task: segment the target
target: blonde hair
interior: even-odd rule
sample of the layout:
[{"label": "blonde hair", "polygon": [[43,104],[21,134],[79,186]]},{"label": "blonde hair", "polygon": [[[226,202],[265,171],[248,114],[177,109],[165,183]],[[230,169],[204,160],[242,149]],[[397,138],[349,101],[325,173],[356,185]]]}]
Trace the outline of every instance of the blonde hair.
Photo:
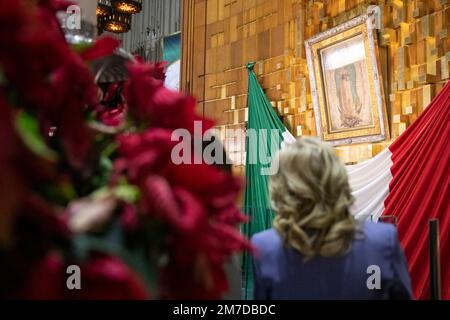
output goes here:
[{"label": "blonde hair", "polygon": [[286,243],[303,254],[306,260],[318,255],[326,257],[339,256],[348,252],[355,234],[356,227],[354,218],[349,211],[349,207],[354,201],[348,181],[346,170],[332,147],[316,138],[304,137],[279,152],[278,157],[279,170],[276,174],[271,176],[269,182],[269,188],[272,207],[277,213],[273,223],[274,227],[284,239]]}]

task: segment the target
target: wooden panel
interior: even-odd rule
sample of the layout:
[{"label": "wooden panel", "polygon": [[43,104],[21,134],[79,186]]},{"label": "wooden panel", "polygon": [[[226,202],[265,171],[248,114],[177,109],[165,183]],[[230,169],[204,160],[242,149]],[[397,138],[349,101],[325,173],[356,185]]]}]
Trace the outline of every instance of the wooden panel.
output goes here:
[{"label": "wooden panel", "polygon": [[258,60],[264,60],[269,58],[270,56],[270,35],[269,31],[265,31],[258,34]]},{"label": "wooden panel", "polygon": [[[373,1],[351,0],[322,1],[316,0],[184,0],[183,5],[183,30],[182,87],[196,95],[205,114],[217,120],[220,129],[243,127],[246,121],[247,77],[246,63],[251,60],[256,61],[255,71],[270,101],[294,135],[315,135],[316,131],[303,40],[366,12],[369,2],[383,7],[383,28],[379,31],[380,47],[380,58],[392,135],[393,140],[413,123],[450,76],[450,1],[398,0],[383,0]],[[375,155],[393,141],[382,143],[344,147],[337,151],[347,163],[357,163]],[[242,157],[242,150],[236,154],[233,150],[233,159]]]},{"label": "wooden panel", "polygon": [[275,57],[283,54],[284,50],[284,25],[279,25],[272,29],[271,30],[271,34],[270,36],[271,40],[270,47],[270,51],[271,57]]}]

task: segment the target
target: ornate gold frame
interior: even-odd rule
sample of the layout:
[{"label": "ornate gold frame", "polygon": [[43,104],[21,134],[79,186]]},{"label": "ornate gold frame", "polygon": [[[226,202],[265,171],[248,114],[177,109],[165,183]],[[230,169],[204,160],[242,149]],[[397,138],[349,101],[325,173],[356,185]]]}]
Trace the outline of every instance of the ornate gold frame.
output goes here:
[{"label": "ornate gold frame", "polygon": [[[307,59],[315,117],[316,127],[318,136],[334,145],[338,145],[373,142],[383,141],[389,139],[389,130],[382,81],[378,64],[378,53],[375,41],[373,35],[373,13],[368,13],[357,17],[345,23],[317,35],[307,40],[305,43]],[[365,58],[369,82],[369,88],[373,125],[355,128],[337,130],[331,131],[327,93],[324,87],[325,83],[322,66],[321,57],[321,50],[341,44],[360,35],[363,37],[365,52]]]}]

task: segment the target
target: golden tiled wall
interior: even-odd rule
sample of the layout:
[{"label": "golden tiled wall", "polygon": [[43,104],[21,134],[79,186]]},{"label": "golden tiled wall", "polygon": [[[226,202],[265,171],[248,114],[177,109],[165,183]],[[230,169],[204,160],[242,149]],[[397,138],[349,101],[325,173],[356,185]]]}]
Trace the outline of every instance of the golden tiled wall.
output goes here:
[{"label": "golden tiled wall", "polygon": [[[380,63],[382,70],[391,135],[394,140],[413,122],[449,78],[450,48],[450,0],[405,0],[377,1],[343,0],[304,1],[296,0],[183,0],[183,18],[182,89],[198,97],[199,111],[216,120],[231,157],[237,165],[236,169],[242,172],[245,152],[244,146],[226,137],[225,128],[245,128],[246,117],[247,79],[246,62],[256,61],[255,71],[273,106],[294,135],[316,135],[304,45],[304,40],[318,33],[366,12],[368,6],[372,4],[379,5],[383,13],[383,26],[378,35]],[[356,163],[370,158],[387,146],[391,141],[383,143],[337,147],[338,153],[346,163]]]}]

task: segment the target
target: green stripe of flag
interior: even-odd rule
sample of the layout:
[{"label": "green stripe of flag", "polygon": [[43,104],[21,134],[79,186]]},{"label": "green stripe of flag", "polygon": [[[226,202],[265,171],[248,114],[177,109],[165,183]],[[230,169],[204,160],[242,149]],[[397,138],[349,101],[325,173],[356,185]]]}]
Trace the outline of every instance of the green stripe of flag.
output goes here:
[{"label": "green stripe of flag", "polygon": [[[272,105],[269,101],[259,83],[253,70],[254,63],[247,64],[249,80],[248,81],[248,117],[246,151],[246,184],[244,200],[244,211],[250,218],[250,222],[242,227],[243,232],[248,238],[258,232],[271,228],[275,212],[271,211],[268,190],[268,175],[263,173],[263,170],[267,170],[270,165],[265,160],[272,158],[279,150],[283,142],[293,141],[295,139],[286,128],[276,113]],[[245,254],[242,261],[243,279],[243,295],[245,299],[253,299],[253,286],[252,263],[250,255]],[[253,137],[249,138],[252,134],[248,132],[253,132]],[[266,132],[266,134],[261,134],[261,132]],[[271,134],[275,134],[275,138]]]}]

